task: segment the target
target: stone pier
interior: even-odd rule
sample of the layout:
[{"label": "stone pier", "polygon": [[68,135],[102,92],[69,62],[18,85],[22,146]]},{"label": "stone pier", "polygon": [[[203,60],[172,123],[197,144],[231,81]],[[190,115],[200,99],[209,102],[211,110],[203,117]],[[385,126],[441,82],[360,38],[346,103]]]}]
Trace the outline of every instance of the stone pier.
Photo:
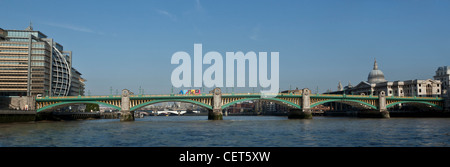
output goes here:
[{"label": "stone pier", "polygon": [[223,120],[222,105],[221,94],[221,90],[220,88],[216,88],[212,91],[213,95],[213,99],[212,110],[211,109],[208,113],[208,120]]},{"label": "stone pier", "polygon": [[209,110],[208,115],[208,120],[223,120],[223,114],[221,109],[219,110],[212,109],[214,110]]},{"label": "stone pier", "polygon": [[288,119],[312,119],[312,113],[310,105],[310,90],[306,88],[301,92],[303,92],[302,97],[302,108],[300,109],[293,109],[289,110],[288,117]]},{"label": "stone pier", "polygon": [[130,111],[130,99],[129,94],[130,94],[129,90],[125,89],[123,90],[122,91],[121,106],[121,110],[120,121],[133,121],[135,120],[134,115],[134,111]]},{"label": "stone pier", "polygon": [[381,115],[381,118],[390,118],[390,115],[387,109],[386,102],[386,95],[384,91],[381,91],[378,96],[379,96],[379,101],[378,99],[379,103],[378,108]]},{"label": "stone pier", "polygon": [[357,116],[363,118],[390,118],[390,114],[388,110],[387,111],[386,100],[386,95],[384,91],[381,91],[378,96],[378,110],[375,110],[361,111],[357,113]]}]

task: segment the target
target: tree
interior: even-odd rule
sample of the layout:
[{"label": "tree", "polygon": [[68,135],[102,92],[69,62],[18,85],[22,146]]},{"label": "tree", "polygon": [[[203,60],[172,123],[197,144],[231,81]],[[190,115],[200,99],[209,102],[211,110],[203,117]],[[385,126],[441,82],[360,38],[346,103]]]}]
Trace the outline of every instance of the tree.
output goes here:
[{"label": "tree", "polygon": [[97,104],[93,104],[89,103],[85,105],[87,106],[86,107],[85,112],[91,112],[91,110],[94,111],[99,111],[99,105]]}]

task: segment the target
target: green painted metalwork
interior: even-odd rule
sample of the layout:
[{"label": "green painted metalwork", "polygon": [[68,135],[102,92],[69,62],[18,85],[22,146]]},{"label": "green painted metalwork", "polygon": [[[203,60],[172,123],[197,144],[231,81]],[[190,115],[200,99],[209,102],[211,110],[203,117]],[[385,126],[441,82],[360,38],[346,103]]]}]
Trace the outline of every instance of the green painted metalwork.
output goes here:
[{"label": "green painted metalwork", "polygon": [[[37,112],[44,111],[44,110],[62,105],[69,104],[90,103],[99,104],[115,108],[120,110],[120,107],[101,102],[99,101],[121,100],[121,96],[115,96],[109,95],[107,96],[82,96],[60,97],[51,97],[37,98],[35,102],[58,102],[58,103],[43,107],[37,110]],[[188,95],[180,95],[171,94],[167,95],[131,95],[129,100],[153,100],[148,102],[137,105],[130,110],[135,110],[147,105],[162,102],[168,102],[172,101],[177,102],[186,102],[202,106],[209,109],[213,107],[207,104],[192,100],[190,99],[212,98],[212,94]],[[223,109],[239,102],[251,100],[266,100],[285,103],[300,109],[303,107],[299,105],[279,98],[302,98],[302,94],[280,94],[273,98],[261,98],[261,94],[257,93],[224,93],[221,98],[244,98],[242,99],[233,101],[222,106]],[[368,106],[374,109],[378,107],[362,101],[360,100],[378,100],[377,96],[346,95],[344,95],[311,94],[310,98],[327,99],[323,101],[311,104],[310,108],[329,102],[338,102],[342,101],[355,102]],[[441,109],[444,107],[431,103],[438,101],[443,103],[444,98],[416,97],[395,97],[390,96],[385,98],[388,100],[397,100],[397,102],[387,105],[388,108],[400,103],[422,103]]]},{"label": "green painted metalwork", "polygon": [[89,103],[103,105],[110,107],[112,107],[116,109],[121,110],[121,108],[120,107],[105,103],[96,101],[64,101],[66,102],[61,102],[46,106],[41,108],[37,110],[37,112],[46,111],[44,110],[59,106],[69,104],[84,104]]},{"label": "green painted metalwork", "polygon": [[157,96],[145,95],[143,96],[130,96],[130,100],[151,100],[156,99],[154,100],[163,99],[171,99],[169,100],[176,99],[193,99],[208,98],[212,98],[212,95],[191,95],[175,96],[177,95],[171,96],[170,95],[164,96]]},{"label": "green painted metalwork", "polygon": [[394,107],[395,105],[403,103],[420,103],[429,105],[434,107],[440,110],[443,110],[443,107],[426,101],[400,101],[398,102],[392,103],[386,106],[386,108]]},{"label": "green painted metalwork", "polygon": [[245,99],[236,100],[222,106],[222,109],[226,109],[225,108],[237,103],[245,101],[254,100],[263,100],[276,101],[286,103],[295,107],[301,109],[301,108],[302,107],[297,104],[284,100],[276,98],[243,98]]},{"label": "green painted metalwork", "polygon": [[395,100],[412,101],[444,101],[445,99],[441,97],[419,97],[413,96],[415,97],[386,97],[387,100]]},{"label": "green painted metalwork", "polygon": [[134,111],[138,109],[147,105],[158,103],[165,102],[184,102],[191,103],[202,106],[209,109],[213,109],[212,108],[211,106],[204,103],[199,102],[188,99],[161,99],[159,100],[154,100],[137,105],[131,108],[130,107],[130,111]]},{"label": "green painted metalwork", "polygon": [[74,96],[70,97],[65,97],[51,98],[53,97],[47,98],[49,97],[43,98],[38,98],[37,97],[36,102],[45,102],[62,101],[89,101],[106,100],[121,100],[121,96]]},{"label": "green painted metalwork", "polygon": [[[121,99],[120,95],[116,95],[112,96],[109,95],[105,96],[74,96],[54,97],[50,97],[38,98],[35,100],[39,102],[44,100],[45,102],[52,101],[70,101],[83,99],[96,100],[116,100]],[[136,95],[131,95],[130,98],[133,99],[137,98],[142,99],[157,99],[162,98],[160,99],[169,98],[199,98],[212,97],[212,94],[202,94],[200,95],[184,95],[180,96],[174,95],[175,96],[165,95],[144,95],[140,96]],[[375,96],[351,95],[337,95],[317,94],[313,94],[309,97],[314,98],[327,98],[343,99],[341,98],[350,99],[363,99],[367,100],[374,99],[379,99]],[[425,97],[407,97],[387,96],[386,99],[389,100],[404,100],[409,101],[413,100],[424,101],[443,101],[444,99],[439,97],[435,98]],[[259,93],[244,93],[238,94],[224,93],[221,97],[259,97],[262,95]],[[280,94],[275,97],[283,97],[300,98],[303,96],[300,94]]]},{"label": "green painted metalwork", "polygon": [[313,104],[312,103],[310,107],[312,108],[321,104],[327,103],[330,102],[343,102],[347,101],[351,102],[355,102],[366,105],[372,108],[373,109],[377,109],[377,107],[368,103],[362,101],[350,99],[329,99],[331,100],[327,100],[321,101]]},{"label": "green painted metalwork", "polygon": [[379,98],[376,96],[370,96],[354,95],[323,95],[318,94],[320,95],[311,95],[310,98],[314,98],[331,99],[347,99],[364,100],[375,100]]}]

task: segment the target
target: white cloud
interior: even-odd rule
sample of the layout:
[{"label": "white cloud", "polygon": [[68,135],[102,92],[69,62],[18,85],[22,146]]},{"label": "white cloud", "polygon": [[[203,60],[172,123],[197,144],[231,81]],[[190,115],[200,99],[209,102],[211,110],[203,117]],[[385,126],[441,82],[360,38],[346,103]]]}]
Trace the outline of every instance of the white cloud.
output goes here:
[{"label": "white cloud", "polygon": [[84,27],[75,25],[60,23],[55,23],[49,22],[51,23],[43,23],[43,24],[51,26],[56,27],[67,29],[80,32],[91,33],[102,35],[104,35],[105,34],[101,32],[97,32],[89,28]]},{"label": "white cloud", "polygon": [[195,6],[198,11],[202,11],[203,10],[202,6],[200,2],[200,0],[196,0],[196,4],[195,5],[197,6]]},{"label": "white cloud", "polygon": [[156,13],[157,12],[162,15],[169,17],[171,20],[176,21],[177,20],[176,16],[172,14],[167,11],[158,9],[156,9]]},{"label": "white cloud", "polygon": [[255,27],[251,30],[251,33],[249,37],[251,39],[257,41],[260,37],[260,27],[259,25]]}]

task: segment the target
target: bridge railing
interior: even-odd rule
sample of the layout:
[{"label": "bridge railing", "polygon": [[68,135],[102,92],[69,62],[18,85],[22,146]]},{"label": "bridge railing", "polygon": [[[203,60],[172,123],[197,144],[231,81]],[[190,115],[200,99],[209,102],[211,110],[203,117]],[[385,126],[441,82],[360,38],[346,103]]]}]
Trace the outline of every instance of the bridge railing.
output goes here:
[{"label": "bridge railing", "polygon": [[338,94],[312,94],[309,96],[322,96],[337,97],[341,97],[344,95]]},{"label": "bridge railing", "polygon": [[122,97],[120,96],[111,96],[108,95],[104,96],[49,96],[41,97],[37,97],[37,99],[61,99],[76,98],[101,98],[116,97]]},{"label": "bridge railing", "polygon": [[[120,95],[102,95],[100,96],[51,96],[37,97],[37,99],[68,99],[73,98],[71,99],[84,98],[119,98],[122,96]],[[186,97],[193,96],[191,97],[206,96],[213,96],[211,95],[213,94],[210,93],[206,94],[159,94],[137,95],[130,95],[130,97],[166,97],[175,96],[179,97],[180,96]],[[354,95],[332,94],[311,94],[311,96],[320,97],[353,97],[360,98],[377,97],[379,96],[361,95]],[[438,100],[442,100],[445,98],[439,97],[427,97],[405,96],[386,96],[386,98],[392,99],[419,99]],[[223,96],[238,95],[236,96],[255,95],[261,95],[261,93],[222,93]],[[278,93],[277,96],[290,95],[302,95],[302,94],[280,93]]]},{"label": "bridge railing", "polygon": [[[379,96],[371,95],[373,96],[367,95],[355,95],[331,94],[311,94],[311,96],[329,97],[344,97],[342,96],[349,97],[359,97],[363,98],[372,97],[377,97]],[[426,97],[408,96],[385,96],[388,98],[406,99],[420,99],[441,100],[444,98],[440,97]]]},{"label": "bridge railing", "polygon": [[438,100],[442,100],[445,98],[439,97],[425,97],[409,96],[386,96],[387,98],[391,98],[406,99],[423,99]]},{"label": "bridge railing", "polygon": [[212,96],[212,94],[152,94],[150,95],[130,95],[130,97],[164,97],[179,96],[184,96],[182,97],[189,96],[196,96],[194,97],[203,96]]},{"label": "bridge railing", "polygon": [[[263,95],[260,93],[222,93],[222,97],[224,95],[235,95],[239,96],[252,95]],[[300,94],[283,93],[278,93],[275,95],[279,96],[286,95],[302,95]]]},{"label": "bridge railing", "polygon": [[222,97],[224,95],[260,95],[260,93],[222,93]]}]

